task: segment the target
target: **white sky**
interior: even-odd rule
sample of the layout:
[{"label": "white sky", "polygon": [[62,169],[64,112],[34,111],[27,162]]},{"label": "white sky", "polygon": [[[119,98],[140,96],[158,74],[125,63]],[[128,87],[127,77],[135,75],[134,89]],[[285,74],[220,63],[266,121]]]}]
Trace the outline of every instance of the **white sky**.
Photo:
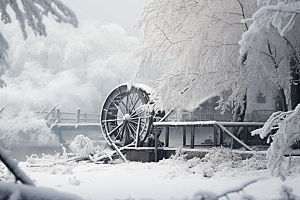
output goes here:
[{"label": "white sky", "polygon": [[63,0],[73,11],[75,11],[77,16],[79,20],[89,18],[99,20],[101,24],[105,24],[114,23],[119,25],[125,29],[127,36],[133,36],[140,37],[141,35],[137,30],[133,28],[133,26],[138,18],[139,18],[141,13],[144,6],[148,4],[152,0]]}]

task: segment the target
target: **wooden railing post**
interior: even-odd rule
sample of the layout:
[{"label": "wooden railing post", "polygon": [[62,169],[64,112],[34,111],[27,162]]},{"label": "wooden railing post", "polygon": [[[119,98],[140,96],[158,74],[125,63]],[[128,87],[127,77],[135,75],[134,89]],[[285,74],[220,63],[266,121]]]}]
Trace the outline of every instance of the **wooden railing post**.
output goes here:
[{"label": "wooden railing post", "polygon": [[248,137],[247,133],[248,135],[248,126],[244,126],[244,135],[245,133],[244,138],[244,143],[247,143]]},{"label": "wooden railing post", "polygon": [[77,108],[77,112],[76,123],[80,123],[80,108]]},{"label": "wooden railing post", "polygon": [[87,122],[87,114],[85,113],[83,114],[84,118],[84,122]]},{"label": "wooden railing post", "polygon": [[187,146],[186,145],[186,126],[183,126],[183,147]]},{"label": "wooden railing post", "polygon": [[195,133],[195,126],[191,126],[191,149],[195,148],[194,147]]},{"label": "wooden railing post", "polygon": [[165,147],[169,147],[169,126],[166,126],[165,140]]},{"label": "wooden railing post", "polygon": [[158,160],[157,154],[158,148],[158,144],[157,131],[157,126],[155,126],[155,162],[159,161]]},{"label": "wooden railing post", "polygon": [[217,128],[215,124],[214,127],[214,135],[213,140],[214,144],[213,142],[215,148],[217,145],[217,141],[218,137]]},{"label": "wooden railing post", "polygon": [[220,127],[219,131],[220,129],[220,145],[224,144],[223,143],[223,135],[224,133],[222,129]]},{"label": "wooden railing post", "polygon": [[60,109],[57,109],[57,122],[60,123],[61,123],[61,114]]}]

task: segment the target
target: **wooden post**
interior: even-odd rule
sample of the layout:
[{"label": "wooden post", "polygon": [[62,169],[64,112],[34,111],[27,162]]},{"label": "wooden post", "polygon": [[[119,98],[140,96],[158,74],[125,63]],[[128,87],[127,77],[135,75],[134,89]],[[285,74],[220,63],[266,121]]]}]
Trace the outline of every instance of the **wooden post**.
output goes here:
[{"label": "wooden post", "polygon": [[[87,138],[88,136],[88,126],[86,126],[84,127],[85,135]],[[84,119],[84,123],[88,122],[87,121],[87,115],[85,112],[83,115]]]},{"label": "wooden post", "polygon": [[60,123],[61,123],[61,114],[60,109],[57,109],[57,122]]},{"label": "wooden post", "polygon": [[169,126],[166,126],[165,140],[165,147],[169,147]]},{"label": "wooden post", "polygon": [[83,114],[84,118],[84,122],[87,122],[87,114],[85,113]]},{"label": "wooden post", "polygon": [[244,129],[245,132],[243,133],[245,134],[244,137],[244,143],[247,143],[248,137],[248,126],[245,126]]},{"label": "wooden post", "polygon": [[80,123],[80,108],[77,108],[77,112],[76,123]]},{"label": "wooden post", "polygon": [[183,145],[185,148],[186,144],[186,126],[183,126]]},{"label": "wooden post", "polygon": [[213,142],[215,148],[217,145],[218,133],[217,132],[217,128],[214,124],[214,133]]},{"label": "wooden post", "polygon": [[223,138],[224,134],[222,129],[220,127],[219,131],[220,129],[220,145],[224,144],[223,143]]},{"label": "wooden post", "polygon": [[140,116],[138,119],[138,122],[136,134],[136,142],[135,147],[137,148],[139,144],[139,132],[141,120]]},{"label": "wooden post", "polygon": [[157,130],[157,126],[155,126],[155,162],[159,161],[158,160],[157,156],[158,146]]},{"label": "wooden post", "polygon": [[195,148],[194,147],[195,131],[195,126],[192,126],[191,129],[191,149]]}]

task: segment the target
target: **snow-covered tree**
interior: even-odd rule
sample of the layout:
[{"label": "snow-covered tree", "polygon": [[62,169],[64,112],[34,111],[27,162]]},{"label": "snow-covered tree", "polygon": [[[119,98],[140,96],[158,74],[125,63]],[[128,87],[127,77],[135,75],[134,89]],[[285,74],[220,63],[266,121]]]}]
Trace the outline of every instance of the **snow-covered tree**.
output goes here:
[{"label": "snow-covered tree", "polygon": [[48,37],[35,37],[31,30],[28,31],[28,40],[23,40],[22,36],[18,31],[18,25],[15,21],[10,26],[3,30],[10,44],[7,59],[11,64],[11,69],[2,77],[6,80],[8,87],[1,90],[0,101],[0,107],[6,106],[0,117],[0,140],[5,143],[5,147],[9,147],[15,144],[19,144],[24,140],[24,135],[32,141],[37,141],[39,145],[43,145],[53,137],[43,119],[43,115],[39,116],[38,112],[44,109],[49,110],[55,105],[63,112],[75,112],[76,108],[80,107],[83,112],[99,112],[103,101],[106,96],[116,85],[130,80],[136,69],[137,64],[137,60],[131,59],[132,50],[140,46],[139,39],[132,37],[128,37],[120,26],[114,24],[102,25],[97,20],[84,20],[80,22],[80,26],[76,29],[70,26],[58,23],[46,18],[44,21],[47,25],[48,29]]},{"label": "snow-covered tree", "polygon": [[172,62],[172,69],[168,72],[164,74],[162,78],[157,81],[156,95],[161,109],[193,109],[209,97],[219,95],[221,98],[220,106],[224,110],[229,103],[222,98],[222,92],[228,90],[234,91],[228,101],[234,103],[236,107],[240,107],[240,114],[244,107],[245,98],[247,91],[247,79],[245,79],[245,70],[241,63],[237,63],[238,51],[238,41],[242,33],[249,27],[238,22],[249,16],[255,11],[257,5],[255,1],[243,1],[239,0],[225,1],[207,1],[203,0],[195,1],[188,0],[184,1],[163,1],[155,0],[145,7],[142,15],[135,26],[143,31],[143,38],[144,46],[139,53],[143,58],[140,67],[141,71],[150,64],[164,67],[164,61]]},{"label": "snow-covered tree", "polygon": [[300,39],[296,30],[300,29],[299,22],[300,18],[299,13],[300,2],[296,1],[266,1],[262,0],[258,2],[262,7],[255,12],[252,17],[242,21],[247,22],[253,21],[252,22],[248,30],[243,33],[242,38],[239,42],[241,46],[240,51],[240,56],[248,55],[248,60],[254,68],[260,68],[267,72],[264,77],[277,85],[278,93],[281,98],[282,110],[287,111],[288,110],[287,106],[289,98],[285,97],[290,95],[291,102],[290,103],[292,109],[294,109],[300,101],[300,89],[298,85],[299,81],[299,55]]},{"label": "snow-covered tree", "polygon": [[[253,54],[254,68],[259,67],[268,72],[270,67],[274,69],[273,73],[269,73],[265,77],[276,82],[280,92],[283,96],[290,91],[289,85],[292,85],[291,89],[296,88],[295,93],[291,92],[292,105],[293,111],[273,113],[264,126],[260,129],[253,131],[253,134],[258,134],[263,138],[269,136],[272,140],[267,156],[268,160],[268,166],[271,170],[273,175],[284,179],[286,174],[288,173],[290,161],[285,156],[291,153],[293,144],[297,143],[300,139],[299,130],[299,120],[300,100],[292,95],[300,96],[300,91],[297,85],[299,84],[299,54],[300,40],[298,32],[299,28],[299,14],[300,2],[296,1],[287,1],[283,2],[279,1],[258,1],[263,7],[256,11],[248,21],[253,21],[248,30],[243,35],[242,40],[238,43],[241,45],[240,56],[247,54],[249,58],[249,51]],[[257,44],[257,38],[264,37],[267,42],[265,46]],[[266,60],[270,60],[269,64],[258,58],[265,55]],[[259,60],[260,64],[254,61],[254,59]],[[283,104],[288,102],[284,100]],[[283,110],[287,111],[287,107]]]},{"label": "snow-covered tree", "polygon": [[[5,24],[11,23],[13,21],[11,15],[11,14],[15,15],[16,19],[18,22],[24,39],[28,39],[28,35],[26,30],[26,26],[29,26],[33,31],[36,34],[44,36],[47,36],[46,26],[43,22],[43,16],[51,15],[55,21],[60,22],[69,23],[76,27],[77,27],[78,23],[74,12],[59,0],[38,0],[40,1],[29,0],[19,1],[15,0],[11,1],[5,0],[1,0],[0,3],[1,21]],[[7,60],[7,53],[9,48],[9,44],[3,35],[1,29],[0,36],[0,77],[4,74],[5,68],[10,66]],[[0,84],[1,88],[4,86],[3,79],[1,79]]]}]

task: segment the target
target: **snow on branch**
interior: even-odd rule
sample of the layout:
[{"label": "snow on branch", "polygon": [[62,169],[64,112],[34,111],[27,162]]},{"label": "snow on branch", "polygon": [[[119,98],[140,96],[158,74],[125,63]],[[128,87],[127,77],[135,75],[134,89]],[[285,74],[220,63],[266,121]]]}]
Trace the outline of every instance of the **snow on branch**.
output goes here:
[{"label": "snow on branch", "polygon": [[8,152],[3,149],[0,146],[0,159],[14,175],[16,179],[16,181],[20,180],[23,183],[28,185],[35,186],[34,182],[18,167],[18,162],[11,158]]},{"label": "snow on branch", "polygon": [[[238,193],[242,191],[244,191],[245,187],[256,182],[260,180],[262,180],[262,178],[255,178],[257,179],[250,180],[238,186],[230,188],[227,190],[226,190],[219,194],[213,193],[215,192],[207,191],[200,191],[198,192],[194,195],[195,199],[208,200],[217,200],[222,198],[225,197],[229,200],[228,195],[232,193]],[[248,195],[244,194],[242,199],[252,199],[254,198],[250,195]],[[250,198],[245,198],[247,197],[252,197]]]},{"label": "snow on branch", "polygon": [[[290,166],[290,160],[285,159],[285,155],[290,155],[292,150],[292,145],[300,140],[300,104],[294,109],[296,110],[285,112],[277,112],[273,113],[262,128],[253,131],[251,135],[260,135],[261,138],[267,137],[270,133],[269,140],[272,139],[271,145],[267,153],[268,164],[268,168],[271,169],[272,175],[276,177],[279,177],[284,180],[285,179],[285,175],[288,171]],[[273,130],[276,133],[272,134]]]},{"label": "snow on branch", "polygon": [[81,198],[75,195],[63,192],[59,192],[55,190],[46,188],[38,187],[34,187],[26,185],[11,183],[4,182],[0,182],[0,200],[9,199],[13,200],[12,199],[16,200],[21,199],[25,199],[40,200],[44,199],[61,200],[81,200]]},{"label": "snow on branch", "polygon": [[[7,9],[9,5],[13,11],[18,22],[23,35],[24,39],[27,39],[26,25],[30,27],[34,32],[36,34],[43,36],[47,36],[46,27],[43,21],[43,15],[47,16],[50,11],[54,19],[58,22],[71,23],[74,27],[78,27],[78,22],[75,13],[69,8],[65,5],[59,0],[22,0],[20,6],[17,0],[13,0],[9,1],[5,0],[0,0],[0,4],[1,20],[6,24],[13,22]],[[8,69],[9,65],[6,59],[8,48],[8,43],[4,36],[0,32],[0,63],[5,65]],[[4,67],[0,65],[0,76],[5,73]],[[19,8],[22,7],[22,9]]]},{"label": "snow on branch", "polygon": [[241,22],[245,23],[249,21],[253,21],[248,30],[243,33],[242,38],[239,42],[241,47],[239,52],[242,57],[247,54],[251,41],[252,43],[253,36],[263,28],[269,29],[271,25],[276,28],[281,36],[283,36],[293,27],[296,15],[300,13],[300,2],[292,3],[287,4],[283,2],[280,2],[276,5],[269,5],[262,7],[253,14],[251,18],[243,20]]}]

